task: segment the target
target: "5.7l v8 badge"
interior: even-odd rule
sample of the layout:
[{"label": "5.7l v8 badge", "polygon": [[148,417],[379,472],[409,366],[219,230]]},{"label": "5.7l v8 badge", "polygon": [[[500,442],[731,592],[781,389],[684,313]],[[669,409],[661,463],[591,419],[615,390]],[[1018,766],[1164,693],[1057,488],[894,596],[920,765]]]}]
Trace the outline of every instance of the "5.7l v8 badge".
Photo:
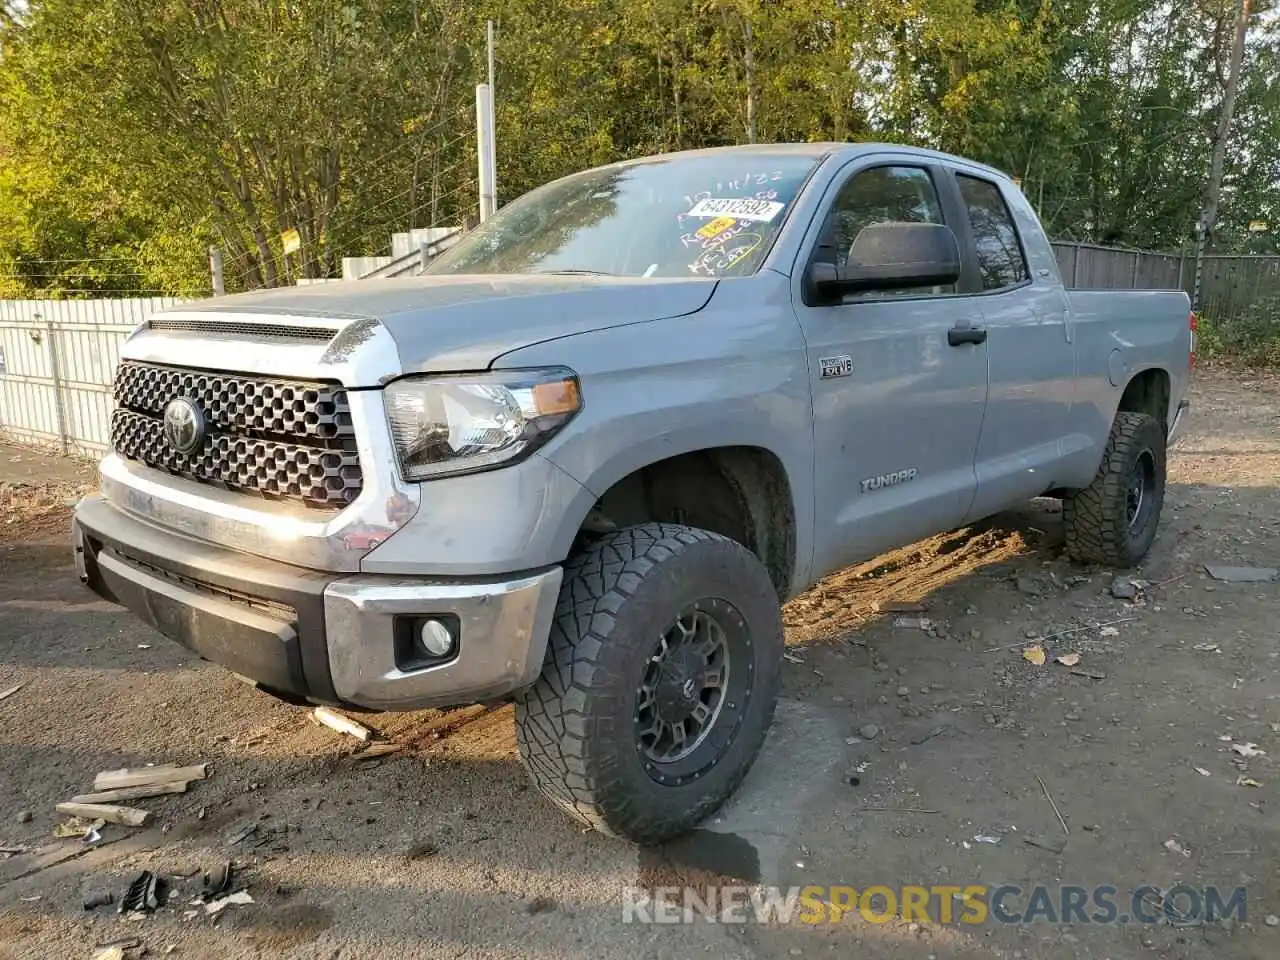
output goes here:
[{"label": "5.7l v8 badge", "polygon": [[824,379],[850,376],[853,371],[853,362],[850,356],[825,357],[820,358],[820,379]]}]

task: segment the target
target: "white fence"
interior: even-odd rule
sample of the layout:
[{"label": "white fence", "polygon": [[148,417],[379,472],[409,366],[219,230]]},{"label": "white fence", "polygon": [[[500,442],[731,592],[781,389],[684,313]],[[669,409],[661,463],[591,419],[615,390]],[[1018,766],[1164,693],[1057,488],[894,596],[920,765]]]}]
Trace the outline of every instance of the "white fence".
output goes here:
[{"label": "white fence", "polygon": [[67,454],[100,455],[107,450],[110,435],[111,391],[120,344],[135,326],[160,308],[180,302],[167,297],[109,300],[0,300],[0,438],[51,448]]}]

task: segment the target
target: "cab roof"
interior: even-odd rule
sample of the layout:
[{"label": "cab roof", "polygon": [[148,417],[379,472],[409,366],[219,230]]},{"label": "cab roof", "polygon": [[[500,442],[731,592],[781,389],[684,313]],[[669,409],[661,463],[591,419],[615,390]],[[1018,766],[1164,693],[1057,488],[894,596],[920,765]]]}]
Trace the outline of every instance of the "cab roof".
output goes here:
[{"label": "cab roof", "polygon": [[621,161],[609,166],[633,166],[656,162],[722,156],[760,157],[781,155],[812,158],[815,162],[833,158],[843,161],[867,154],[890,151],[933,162],[943,161],[966,166],[1006,180],[1011,178],[1002,171],[971,159],[934,150],[895,143],[870,141],[864,142],[812,142],[764,143],[713,147],[663,153]]}]

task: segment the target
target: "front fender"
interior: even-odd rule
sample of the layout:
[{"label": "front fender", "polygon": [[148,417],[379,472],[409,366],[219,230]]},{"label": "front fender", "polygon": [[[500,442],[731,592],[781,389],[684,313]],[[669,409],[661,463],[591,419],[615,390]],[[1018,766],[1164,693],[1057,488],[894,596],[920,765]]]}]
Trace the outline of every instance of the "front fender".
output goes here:
[{"label": "front fender", "polygon": [[[795,581],[806,584],[812,561],[813,507],[812,397],[803,340],[791,309],[784,278],[771,276],[721,282],[707,309],[690,316],[597,331],[524,348],[502,357],[494,367],[569,366],[580,376],[584,408],[540,453],[598,497],[633,472],[668,458],[697,451],[734,446],[762,448],[780,460],[791,488],[796,526]],[[580,525],[590,507],[575,520]]]}]

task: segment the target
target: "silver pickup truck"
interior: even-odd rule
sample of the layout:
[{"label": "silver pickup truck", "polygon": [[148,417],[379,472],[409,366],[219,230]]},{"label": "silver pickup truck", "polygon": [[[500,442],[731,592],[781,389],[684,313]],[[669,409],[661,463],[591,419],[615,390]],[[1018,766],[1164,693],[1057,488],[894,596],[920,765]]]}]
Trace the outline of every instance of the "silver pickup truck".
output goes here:
[{"label": "silver pickup truck", "polygon": [[408,710],[514,697],[519,751],[536,785],[565,811],[612,835],[653,843],[692,827],[730,796],[760,751],[779,695],[782,602],[841,567],[1040,496],[1062,497],[1068,552],[1079,561],[1132,566],[1149,550],[1162,509],[1167,449],[1183,423],[1195,325],[1183,292],[1067,292],[1034,211],[1008,176],[954,156],[887,145],[807,144],[728,148],[661,156],[589,170],[546,185],[511,203],[414,277],[281,289],[186,304],[143,323],[125,343],[114,386],[113,451],[101,464],[101,489],[75,509],[75,554],[82,581],[183,645],[284,699],[374,710]]}]

